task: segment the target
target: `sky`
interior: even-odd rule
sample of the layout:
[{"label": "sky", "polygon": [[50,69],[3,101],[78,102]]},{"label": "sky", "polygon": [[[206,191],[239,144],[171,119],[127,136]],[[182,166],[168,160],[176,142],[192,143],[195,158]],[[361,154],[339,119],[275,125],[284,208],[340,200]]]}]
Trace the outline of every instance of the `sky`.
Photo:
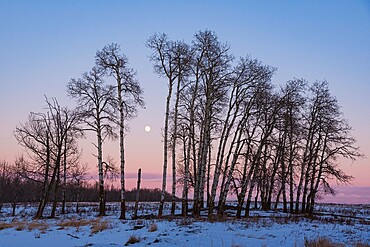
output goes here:
[{"label": "sky", "polygon": [[[216,32],[220,41],[229,43],[233,54],[237,57],[250,55],[266,64],[278,68],[273,80],[276,86],[294,78],[303,78],[311,82],[318,80],[327,80],[333,95],[337,97],[345,117],[353,128],[353,132],[361,151],[366,157],[370,156],[370,0],[287,1],[192,1],[144,1],[140,0],[120,1],[81,1],[0,0],[0,160],[12,161],[23,152],[12,134],[16,126],[25,122],[29,113],[42,111],[45,104],[44,96],[57,98],[61,105],[74,106],[74,101],[67,97],[66,86],[70,79],[80,77],[82,73],[90,70],[94,64],[95,53],[109,43],[118,43],[128,58],[131,66],[137,71],[137,76],[144,90],[146,109],[141,109],[137,118],[129,122],[130,130],[126,138],[126,172],[133,181],[138,168],[143,168],[143,186],[158,187],[162,170],[162,134],[167,88],[166,81],[155,74],[148,57],[151,52],[145,45],[146,40],[155,33],[166,33],[172,39],[190,42],[196,32],[208,29]],[[362,158],[354,162],[344,160],[341,165],[344,171],[354,176],[353,187],[370,187],[370,166],[368,158]],[[92,170],[96,169],[96,161],[92,155],[95,151],[92,143],[94,136],[81,141],[84,162],[88,163]],[[118,160],[118,142],[108,142],[104,147],[104,156],[108,155]],[[144,132],[145,125],[151,126],[151,132]]]}]

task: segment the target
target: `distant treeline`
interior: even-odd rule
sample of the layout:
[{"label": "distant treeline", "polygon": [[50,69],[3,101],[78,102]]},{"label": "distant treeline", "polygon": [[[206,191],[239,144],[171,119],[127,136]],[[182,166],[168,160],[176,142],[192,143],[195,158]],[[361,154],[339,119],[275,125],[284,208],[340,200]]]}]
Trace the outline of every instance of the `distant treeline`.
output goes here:
[{"label": "distant treeline", "polygon": [[[42,191],[40,187],[40,183],[24,178],[11,176],[3,169],[1,169],[0,178],[0,203],[40,202],[39,201],[42,195]],[[78,201],[83,202],[96,202],[99,198],[99,192],[98,183],[88,184],[90,183],[84,183],[78,186],[75,184],[67,184],[65,189],[66,193],[66,202],[72,202]],[[144,188],[140,190],[140,195],[139,200],[141,201],[150,202],[159,201],[161,196],[161,192],[159,188],[150,189]],[[113,187],[107,188],[105,194],[107,202],[120,202],[120,189],[112,186]],[[126,201],[135,201],[136,193],[136,189],[126,191]],[[165,197],[165,201],[171,201],[171,195],[166,192]],[[62,201],[62,193],[57,194],[58,201]],[[2,168],[4,168],[4,164],[2,164]],[[55,198],[52,193],[52,198]]]}]

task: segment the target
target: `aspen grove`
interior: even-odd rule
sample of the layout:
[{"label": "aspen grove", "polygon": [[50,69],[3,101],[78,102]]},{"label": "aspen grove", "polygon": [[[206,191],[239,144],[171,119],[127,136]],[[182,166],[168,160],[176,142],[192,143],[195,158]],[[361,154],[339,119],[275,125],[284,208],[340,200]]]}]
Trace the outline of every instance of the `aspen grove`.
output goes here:
[{"label": "aspen grove", "polygon": [[[190,200],[192,199],[192,216],[199,216],[202,209],[207,209],[209,218],[224,215],[227,200],[232,194],[238,200],[236,217],[248,216],[253,199],[256,208],[259,201],[263,210],[275,209],[279,202],[283,202],[283,212],[312,214],[316,200],[323,193],[335,193],[331,182],[348,183],[353,178],[340,170],[339,163],[342,159],[355,159],[361,156],[355,144],[356,140],[351,136],[351,128],[345,120],[335,97],[330,94],[328,81],[317,81],[310,83],[303,79],[293,79],[279,86],[272,83],[276,69],[248,56],[237,59],[230,52],[230,44],[220,42],[215,32],[205,30],[196,33],[190,45],[182,41],[171,41],[166,34],[156,34],[148,39],[147,45],[152,51],[151,59],[155,72],[167,80],[168,90],[164,136],[164,158],[162,195],[165,191],[167,174],[167,156],[172,155],[172,191],[182,185],[182,215],[187,216]],[[158,216],[162,215],[163,199],[161,205]],[[192,194],[193,198],[189,197],[189,190]]]}]

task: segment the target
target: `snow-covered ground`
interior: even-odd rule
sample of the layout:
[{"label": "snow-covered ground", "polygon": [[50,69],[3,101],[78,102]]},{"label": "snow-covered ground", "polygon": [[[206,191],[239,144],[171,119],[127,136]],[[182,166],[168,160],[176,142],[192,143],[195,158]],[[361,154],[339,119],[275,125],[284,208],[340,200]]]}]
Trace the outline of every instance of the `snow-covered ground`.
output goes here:
[{"label": "snow-covered ground", "polygon": [[[304,246],[305,239],[315,239],[321,237],[325,237],[337,243],[343,243],[347,246],[352,246],[356,243],[370,244],[370,205],[328,205],[322,204],[317,207],[320,212],[319,216],[314,219],[295,217],[279,212],[265,212],[257,210],[252,211],[252,218],[237,220],[229,218],[222,221],[210,222],[203,218],[196,220],[190,218],[184,219],[179,217],[159,219],[118,220],[118,204],[108,204],[108,216],[100,218],[95,217],[96,213],[96,206],[88,204],[81,208],[81,214],[73,214],[74,207],[68,207],[69,214],[59,215],[57,219],[51,219],[33,220],[32,217],[36,209],[35,205],[25,205],[17,208],[17,216],[11,217],[11,206],[4,205],[0,218],[0,246],[36,246],[40,247],[45,246],[60,247],[71,246],[203,246],[220,246],[224,247],[233,246]],[[150,203],[143,203],[139,214],[151,214],[155,215],[158,204]],[[139,242],[131,244],[127,243],[130,239],[133,243],[136,238]],[[128,219],[133,205],[129,205]],[[169,208],[167,204],[165,213],[169,214]]]}]

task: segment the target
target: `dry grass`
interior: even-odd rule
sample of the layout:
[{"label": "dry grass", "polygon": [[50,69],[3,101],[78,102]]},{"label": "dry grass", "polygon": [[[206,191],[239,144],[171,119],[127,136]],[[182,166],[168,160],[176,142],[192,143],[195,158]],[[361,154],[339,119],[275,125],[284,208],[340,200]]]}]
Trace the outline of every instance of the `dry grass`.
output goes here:
[{"label": "dry grass", "polygon": [[305,247],[343,247],[346,245],[339,243],[334,243],[333,241],[326,237],[318,237],[317,239],[309,240],[305,239]]},{"label": "dry grass", "polygon": [[353,246],[358,247],[370,247],[370,244],[358,242]]},{"label": "dry grass", "polygon": [[130,245],[131,244],[139,243],[140,241],[140,237],[139,237],[135,235],[131,235],[125,245],[126,246]]},{"label": "dry grass", "polygon": [[35,230],[36,229],[41,231],[44,232],[48,229],[49,225],[47,223],[38,221],[33,221],[27,225],[29,226],[27,227],[29,231]]},{"label": "dry grass", "polygon": [[12,228],[13,227],[12,224],[4,222],[0,222],[0,230],[3,230],[8,228]]},{"label": "dry grass", "polygon": [[156,224],[154,223],[152,223],[149,227],[148,232],[154,232],[158,230],[158,228]]},{"label": "dry grass", "polygon": [[99,219],[94,221],[93,220],[91,227],[91,234],[94,234],[102,231],[107,229],[111,229],[112,228],[111,224],[107,221],[105,220],[103,221]]},{"label": "dry grass", "polygon": [[79,231],[81,227],[88,226],[90,226],[91,234],[91,235],[102,231],[107,229],[111,229],[112,227],[111,223],[109,221],[98,218],[99,219],[82,220],[84,219],[74,219],[66,221],[59,222],[58,225],[61,229],[73,227],[78,231]]},{"label": "dry grass", "polygon": [[9,228],[13,228],[17,231],[21,231],[27,229],[30,231],[37,229],[43,232],[47,229],[48,229],[49,225],[47,223],[38,221],[33,221],[30,223],[28,223],[24,221],[15,221],[11,223],[1,222],[0,223],[0,230],[6,229]]},{"label": "dry grass", "polygon": [[62,221],[58,223],[58,226],[62,228],[62,229],[72,227],[74,227],[78,229],[83,226],[91,225],[93,220],[74,219],[73,219],[72,220]]},{"label": "dry grass", "polygon": [[26,229],[27,225],[27,223],[22,221],[15,221],[17,222],[13,222],[13,224],[12,224],[16,231],[21,231],[25,229]]}]

